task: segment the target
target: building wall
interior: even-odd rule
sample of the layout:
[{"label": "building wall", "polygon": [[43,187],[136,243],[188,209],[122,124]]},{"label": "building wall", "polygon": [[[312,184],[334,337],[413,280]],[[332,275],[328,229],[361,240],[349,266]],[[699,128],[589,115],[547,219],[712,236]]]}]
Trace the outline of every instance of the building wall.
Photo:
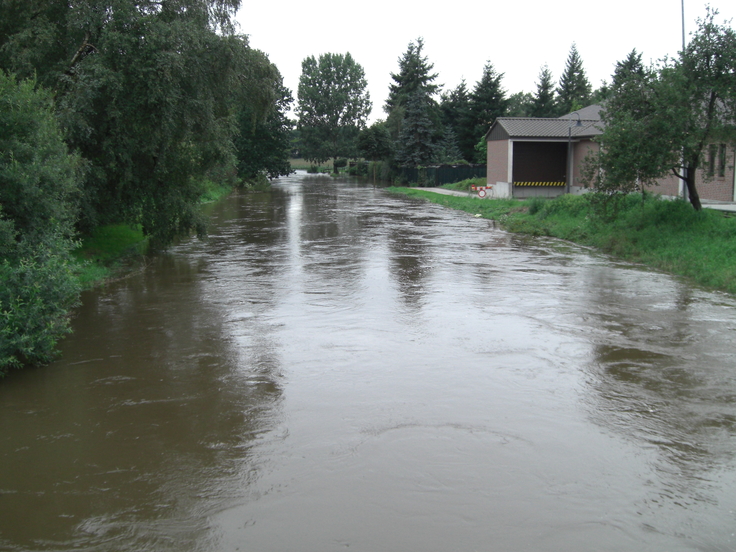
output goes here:
[{"label": "building wall", "polygon": [[[724,147],[725,158],[721,161],[720,156],[719,145],[715,145],[716,150],[712,160],[707,147],[706,150],[704,168],[698,170],[696,176],[696,188],[701,199],[706,199],[720,201],[734,201],[734,146],[728,146]],[[711,161],[715,165],[711,170],[708,165]]]},{"label": "building wall", "polygon": [[665,196],[675,197],[679,195],[681,180],[674,175],[669,175],[658,180],[658,184],[645,186],[645,189],[655,194],[659,194]]},{"label": "building wall", "polygon": [[571,184],[573,186],[582,186],[584,185],[581,178],[582,174],[583,163],[586,157],[589,153],[598,151],[601,147],[596,143],[591,140],[587,139],[574,143],[573,144],[573,178]]},{"label": "building wall", "polygon": [[508,140],[491,140],[487,142],[487,184],[492,185],[498,182],[506,182],[508,179],[508,155],[510,143]]},{"label": "building wall", "polygon": [[[734,147],[728,147],[725,151],[725,157],[722,174],[719,168],[718,151],[715,157],[716,164],[711,175],[708,166],[709,156],[706,151],[705,167],[698,170],[696,176],[696,186],[701,200],[733,202],[736,198],[734,194],[734,172],[735,156]],[[680,192],[681,180],[677,177],[673,175],[660,179],[657,186],[647,186],[646,189],[654,193],[669,196],[678,196]]]}]

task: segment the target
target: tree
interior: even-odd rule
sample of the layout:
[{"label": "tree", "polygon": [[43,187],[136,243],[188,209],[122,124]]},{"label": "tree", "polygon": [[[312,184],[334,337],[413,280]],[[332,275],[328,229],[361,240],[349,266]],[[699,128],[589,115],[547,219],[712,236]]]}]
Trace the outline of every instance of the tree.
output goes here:
[{"label": "tree", "polygon": [[713,21],[718,12],[709,9],[706,18],[698,21],[698,28],[689,44],[676,60],[665,60],[655,67],[643,68],[638,57],[631,55],[617,65],[608,102],[602,116],[605,126],[601,140],[602,150],[589,164],[588,179],[597,189],[610,193],[632,191],[645,184],[656,184],[657,179],[669,174],[677,175],[686,185],[690,201],[697,211],[701,206],[695,182],[696,172],[703,164],[712,144],[736,142],[736,33],[728,24],[718,25]]},{"label": "tree", "polygon": [[306,58],[302,63],[302,70],[298,90],[298,127],[301,132],[303,156],[310,161],[323,162],[332,158],[334,163],[338,157],[355,156],[359,131],[365,127],[365,122],[372,109],[363,68],[349,55],[327,53],[320,56],[318,61],[312,56]]},{"label": "tree", "polygon": [[637,52],[638,51],[634,48],[627,56],[624,60],[617,62],[612,79],[612,86],[620,88],[627,81],[633,77],[637,78],[641,78],[645,77],[645,69],[642,60],[642,54]]},{"label": "tree", "polygon": [[0,71],[0,376],[8,369],[26,363],[44,363],[53,357],[57,340],[69,331],[68,312],[78,299],[78,285],[70,268],[69,253],[74,244],[72,240],[73,226],[76,216],[81,170],[79,157],[68,152],[56,120],[50,94],[28,80],[20,82]]},{"label": "tree", "polygon": [[384,111],[389,114],[396,108],[406,105],[410,96],[420,89],[425,91],[428,96],[433,97],[439,90],[439,85],[433,83],[438,75],[432,72],[433,64],[428,61],[427,57],[422,55],[424,44],[423,38],[419,37],[415,42],[410,42],[405,53],[398,61],[400,70],[397,74],[391,73],[391,77],[394,82],[389,85],[389,94],[384,106]]},{"label": "tree", "polygon": [[369,127],[361,131],[358,140],[358,151],[364,158],[375,162],[376,161],[388,159],[393,154],[392,142],[384,121],[378,121]]},{"label": "tree", "polygon": [[496,72],[491,62],[487,62],[483,70],[482,77],[476,84],[470,95],[469,111],[470,115],[470,123],[475,141],[484,136],[490,126],[495,119],[506,114],[508,103],[501,82],[503,75]]},{"label": "tree", "polygon": [[434,131],[432,123],[428,115],[430,100],[427,90],[420,88],[408,98],[402,127],[398,142],[397,161],[401,166],[410,167],[426,166],[434,161],[436,152],[436,147],[432,140]]},{"label": "tree", "polygon": [[389,85],[389,94],[384,106],[384,110],[388,115],[386,122],[393,138],[396,140],[400,134],[406,108],[410,98],[419,92],[426,97],[427,116],[433,127],[433,136],[440,133],[440,117],[437,104],[433,97],[438,93],[440,87],[434,82],[438,75],[432,72],[433,64],[428,61],[427,57],[422,55],[424,44],[423,38],[419,37],[415,42],[410,42],[405,53],[399,59],[399,73],[391,73],[391,77],[394,82]]},{"label": "tree", "polygon": [[451,163],[455,163],[463,159],[463,157],[458,145],[455,133],[450,127],[445,127],[442,138],[437,144],[434,161],[442,164]]},{"label": "tree", "polygon": [[474,157],[474,147],[476,140],[470,121],[470,98],[464,78],[459,85],[448,94],[442,94],[440,104],[441,120],[446,133],[448,128],[454,133],[458,148],[460,149],[461,157],[467,161],[472,161]]},{"label": "tree", "polygon": [[557,91],[558,97],[559,113],[564,114],[580,109],[587,106],[589,102],[592,88],[587,78],[582,62],[575,43],[573,43],[571,47],[564,71],[560,79]]},{"label": "tree", "polygon": [[537,88],[534,94],[532,102],[532,107],[530,111],[530,116],[535,117],[548,118],[555,117],[559,114],[555,97],[555,93],[552,74],[546,63],[540,70],[537,84]]},{"label": "tree", "polygon": [[532,94],[525,92],[517,92],[508,97],[506,116],[511,117],[531,117],[534,98]]},{"label": "tree", "polygon": [[358,138],[358,151],[364,158],[373,161],[373,176],[375,181],[376,175],[376,163],[381,160],[390,159],[393,154],[393,143],[386,125],[384,121],[378,121],[369,127],[361,131]]},{"label": "tree", "polygon": [[179,0],[175,2],[132,2],[125,0],[63,2],[52,0],[45,2],[14,3],[0,26],[0,66],[24,77],[35,74],[40,84],[54,90],[58,114],[69,146],[80,153],[89,167],[83,188],[79,227],[86,230],[107,222],[139,223],[155,245],[167,245],[176,235],[205,227],[198,208],[204,178],[234,165],[232,138],[236,130],[233,99],[239,89],[247,89],[248,40],[233,34],[230,18],[239,5],[239,0]]},{"label": "tree", "polygon": [[293,124],[286,115],[293,100],[290,91],[284,87],[282,78],[277,68],[270,62],[265,53],[252,49],[251,55],[259,60],[251,64],[251,69],[248,81],[263,98],[263,102],[253,102],[253,93],[246,93],[237,106],[238,134],[234,140],[238,174],[244,179],[252,179],[261,173],[270,178],[291,174],[292,170],[289,161],[291,150],[292,130]]}]

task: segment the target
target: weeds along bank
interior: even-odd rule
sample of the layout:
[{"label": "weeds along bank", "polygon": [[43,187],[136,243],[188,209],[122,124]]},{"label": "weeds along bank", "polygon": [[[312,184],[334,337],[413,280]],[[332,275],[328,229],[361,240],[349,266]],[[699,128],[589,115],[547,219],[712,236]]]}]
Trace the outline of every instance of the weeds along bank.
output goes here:
[{"label": "weeds along bank", "polygon": [[687,202],[664,200],[650,194],[633,194],[617,196],[612,199],[595,194],[580,196],[565,195],[554,199],[533,198],[529,200],[468,198],[442,195],[427,191],[404,188],[388,188],[389,191],[426,199],[432,202],[497,221],[507,231],[535,236],[550,236],[593,247],[622,259],[643,264],[669,273],[686,277],[701,286],[736,294],[736,219],[712,210],[695,211]]}]

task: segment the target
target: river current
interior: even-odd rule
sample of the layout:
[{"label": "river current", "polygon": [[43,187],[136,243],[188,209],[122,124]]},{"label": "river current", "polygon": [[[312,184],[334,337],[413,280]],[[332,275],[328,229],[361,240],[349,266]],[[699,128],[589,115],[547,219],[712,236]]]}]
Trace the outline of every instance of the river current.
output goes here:
[{"label": "river current", "polygon": [[271,193],[237,193],[212,207],[210,235],[206,240],[187,240],[152,259],[145,271],[84,295],[59,360],[50,366],[14,372],[0,382],[0,551],[148,551],[357,552],[736,551],[736,299],[699,289],[690,283],[560,241],[511,235],[481,218],[394,194],[368,183],[299,174],[275,182]]}]

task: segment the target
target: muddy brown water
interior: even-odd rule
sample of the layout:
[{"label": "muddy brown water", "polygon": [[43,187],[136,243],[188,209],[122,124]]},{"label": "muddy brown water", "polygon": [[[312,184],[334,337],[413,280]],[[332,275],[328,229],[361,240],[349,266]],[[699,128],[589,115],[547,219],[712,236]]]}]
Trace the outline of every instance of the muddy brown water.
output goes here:
[{"label": "muddy brown water", "polygon": [[0,383],[0,550],[23,551],[387,551],[736,551],[736,300],[563,242],[510,235],[471,215],[384,192],[373,185],[298,174],[275,183],[271,194],[237,194],[213,208],[211,236],[205,241],[188,240],[156,258],[145,272],[84,296],[71,336],[62,345],[63,358],[50,366],[13,373]]}]

